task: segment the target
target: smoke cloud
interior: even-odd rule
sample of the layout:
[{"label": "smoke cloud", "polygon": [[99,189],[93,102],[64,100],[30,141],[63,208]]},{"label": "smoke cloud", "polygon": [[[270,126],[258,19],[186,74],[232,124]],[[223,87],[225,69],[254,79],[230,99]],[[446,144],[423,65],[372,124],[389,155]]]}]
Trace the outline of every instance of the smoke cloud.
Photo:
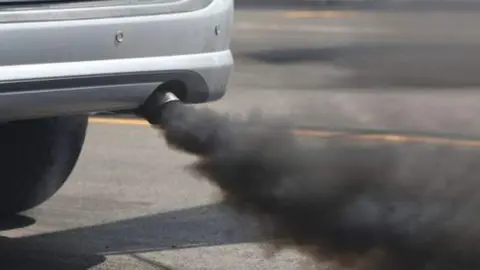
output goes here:
[{"label": "smoke cloud", "polygon": [[480,210],[479,152],[471,149],[444,145],[430,145],[410,143],[374,143],[354,141],[344,137],[307,141],[293,135],[287,125],[262,119],[257,116],[245,119],[228,117],[209,110],[200,110],[185,106],[180,103],[169,103],[155,122],[161,129],[169,145],[177,149],[199,156],[199,161],[191,167],[197,175],[204,177],[222,189],[225,202],[240,212],[257,218],[264,226],[265,234],[273,234],[278,240],[279,248],[293,246],[310,255],[323,265],[328,264],[334,269],[410,269],[415,270],[480,269]]}]

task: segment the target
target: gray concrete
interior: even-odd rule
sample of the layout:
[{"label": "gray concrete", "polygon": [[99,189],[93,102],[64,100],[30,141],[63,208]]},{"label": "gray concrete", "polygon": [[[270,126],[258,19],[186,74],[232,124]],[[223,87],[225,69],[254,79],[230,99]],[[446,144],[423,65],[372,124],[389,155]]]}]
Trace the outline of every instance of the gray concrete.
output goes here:
[{"label": "gray concrete", "polygon": [[[31,211],[0,223],[0,268],[5,269],[266,269],[309,269],[312,263],[293,251],[283,252],[272,258],[266,257],[259,243],[269,242],[259,235],[253,222],[239,217],[217,203],[217,190],[189,174],[184,168],[195,159],[184,154],[169,150],[156,132],[147,127],[122,125],[93,124],[90,128],[85,148],[78,165],[68,183],[50,201]],[[383,30],[393,24],[379,23],[379,14],[329,18],[287,19],[283,13],[244,11],[237,13],[237,28],[232,46],[237,60],[236,74],[232,80],[230,91],[222,101],[206,105],[219,111],[244,114],[255,108],[263,110],[269,116],[289,119],[300,125],[334,128],[385,129],[392,130],[480,135],[480,125],[475,120],[480,111],[480,92],[475,91],[476,77],[466,71],[470,70],[464,61],[457,62],[457,67],[444,73],[430,70],[441,65],[421,57],[429,50],[419,50],[403,47],[383,47],[378,50],[360,46],[360,41],[373,43],[376,47],[396,39],[421,41],[424,36],[409,30],[394,37]],[[400,60],[406,55],[416,64],[407,66]],[[405,14],[403,22],[412,20]]]},{"label": "gray concrete", "polygon": [[268,240],[259,236],[254,223],[237,216],[217,203],[218,193],[210,184],[195,178],[185,171],[184,167],[194,161],[192,157],[169,150],[155,132],[147,127],[93,124],[90,128],[86,146],[79,163],[69,182],[49,201],[37,209],[24,213],[27,218],[18,216],[0,224],[3,229],[0,240],[0,268],[5,269],[86,269],[165,269],[296,269],[306,260],[291,252],[284,252],[272,259],[265,259],[264,252],[256,242]]}]

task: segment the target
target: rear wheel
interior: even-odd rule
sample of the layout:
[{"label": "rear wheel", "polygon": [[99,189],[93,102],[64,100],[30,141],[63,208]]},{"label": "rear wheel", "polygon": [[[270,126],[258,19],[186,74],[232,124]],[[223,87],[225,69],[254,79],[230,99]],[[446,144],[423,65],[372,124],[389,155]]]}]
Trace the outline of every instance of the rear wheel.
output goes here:
[{"label": "rear wheel", "polygon": [[14,214],[34,207],[44,202],[56,193],[64,183],[74,168],[82,149],[88,123],[88,116],[69,116],[13,122],[0,126],[0,177],[0,215]]}]

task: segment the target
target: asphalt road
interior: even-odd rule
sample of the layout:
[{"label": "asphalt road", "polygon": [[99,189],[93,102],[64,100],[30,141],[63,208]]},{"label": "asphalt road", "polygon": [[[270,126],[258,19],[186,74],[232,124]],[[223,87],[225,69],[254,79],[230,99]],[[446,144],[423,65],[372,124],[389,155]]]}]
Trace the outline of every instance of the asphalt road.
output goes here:
[{"label": "asphalt road", "polygon": [[437,0],[433,1],[429,0],[236,0],[235,3],[237,9],[266,9],[287,10],[291,9],[304,10],[330,10],[334,9],[339,10],[359,9],[364,10],[386,10],[390,11],[403,10],[413,11],[420,10],[424,11],[439,10],[450,10],[454,9],[461,10],[467,10],[478,9],[480,7],[478,1],[474,0]]},{"label": "asphalt road", "polygon": [[[245,114],[256,108],[262,110],[267,116],[290,120],[304,129],[358,129],[364,132],[380,131],[475,137],[480,136],[480,124],[474,120],[480,112],[480,92],[476,91],[477,79],[473,71],[476,67],[475,49],[470,46],[471,54],[459,61],[458,47],[422,47],[398,46],[399,41],[420,42],[433,39],[450,40],[445,31],[425,31],[415,26],[408,14],[390,15],[340,12],[238,11],[233,47],[237,61],[236,72],[224,100],[206,105],[222,112]],[[311,269],[308,259],[292,251],[285,251],[272,258],[266,257],[259,244],[268,241],[258,234],[254,223],[236,215],[217,203],[216,190],[208,183],[200,181],[185,171],[184,167],[193,161],[193,157],[168,149],[157,133],[140,121],[115,119],[92,120],[82,157],[70,180],[50,201],[31,211],[0,223],[0,266],[4,269],[278,269]],[[476,42],[473,26],[470,35],[456,31],[458,41],[471,37]],[[458,24],[470,25],[475,18],[462,15],[465,21],[453,20]],[[451,55],[440,63],[433,61],[439,55]],[[314,138],[321,133],[310,132],[310,137]],[[456,63],[455,69],[444,63]],[[431,139],[425,139],[424,143],[436,143]],[[392,29],[402,34],[391,35]]]}]

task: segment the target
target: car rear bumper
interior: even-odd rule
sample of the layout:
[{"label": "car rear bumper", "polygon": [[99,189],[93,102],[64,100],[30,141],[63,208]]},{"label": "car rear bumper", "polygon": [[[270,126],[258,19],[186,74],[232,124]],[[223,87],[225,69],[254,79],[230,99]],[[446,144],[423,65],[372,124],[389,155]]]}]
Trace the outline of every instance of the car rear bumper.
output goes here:
[{"label": "car rear bumper", "polygon": [[[110,17],[46,21],[11,21],[0,25],[0,59],[0,120],[8,120],[43,117],[64,114],[100,111],[132,109],[139,106],[156,89],[165,82],[180,81],[184,87],[183,101],[197,103],[216,100],[224,95],[233,66],[233,58],[229,49],[233,19],[233,0],[212,0],[210,4],[198,10],[122,17]],[[0,22],[7,15],[0,12]]]},{"label": "car rear bumper", "polygon": [[5,120],[44,117],[63,114],[131,109],[135,108],[142,104],[152,92],[165,82],[178,81],[184,83],[186,92],[182,99],[190,103],[198,103],[216,100],[222,97],[226,90],[233,63],[231,52],[227,50],[219,52],[189,55],[127,59],[66,63],[59,63],[0,67],[0,119]]}]

